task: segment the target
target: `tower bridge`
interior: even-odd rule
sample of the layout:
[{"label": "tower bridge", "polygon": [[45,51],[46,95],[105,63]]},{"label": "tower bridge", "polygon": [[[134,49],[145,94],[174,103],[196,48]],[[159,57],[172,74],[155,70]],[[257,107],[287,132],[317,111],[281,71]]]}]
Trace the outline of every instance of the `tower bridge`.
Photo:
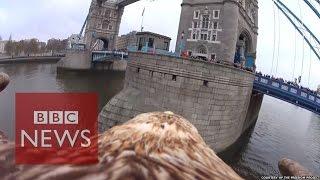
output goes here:
[{"label": "tower bridge", "polygon": [[[255,68],[258,28],[258,0],[183,0],[181,6],[181,12],[176,45],[176,54],[157,54],[145,52],[129,52],[128,57],[125,81],[123,90],[110,100],[100,113],[99,118],[99,129],[103,131],[116,125],[127,121],[136,115],[144,112],[169,110],[181,115],[190,120],[195,125],[206,142],[217,152],[224,150],[238,139],[242,133],[255,124],[258,117],[264,93],[292,103],[314,112],[319,112],[319,97],[283,83],[276,82],[253,73]],[[75,69],[89,69],[93,58],[96,62],[106,58],[111,62],[106,51],[112,51],[115,46],[115,41],[118,35],[124,7],[139,0],[93,0],[90,7],[85,33],[86,51],[80,52],[72,52],[61,62],[60,66]],[[189,58],[181,58],[180,54],[210,60],[210,62]],[[103,51],[92,51],[97,46],[97,40],[101,41]],[[238,67],[247,67],[250,71]]]}]

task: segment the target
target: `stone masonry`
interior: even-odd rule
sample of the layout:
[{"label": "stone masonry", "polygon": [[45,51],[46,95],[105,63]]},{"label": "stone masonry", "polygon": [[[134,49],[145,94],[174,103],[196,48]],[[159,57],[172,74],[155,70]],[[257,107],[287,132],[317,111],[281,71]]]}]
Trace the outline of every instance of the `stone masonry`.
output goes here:
[{"label": "stone masonry", "polygon": [[121,20],[122,15],[125,7],[118,6],[117,1],[112,0],[108,1],[98,2],[98,0],[92,0],[91,6],[90,6],[88,18],[86,27],[85,32],[85,40],[88,50],[92,47],[97,40],[101,40],[104,44],[103,43],[103,48],[109,50],[114,50],[116,47],[116,41],[119,31]]},{"label": "stone masonry", "polygon": [[176,46],[176,52],[182,51],[187,52],[191,55],[197,57],[204,57],[210,59],[229,62],[233,63],[237,47],[241,45],[240,42],[244,36],[245,40],[245,44],[243,44],[243,56],[253,56],[255,60],[258,30],[258,4],[257,0],[183,0],[181,7],[182,7]]},{"label": "stone masonry", "polygon": [[189,59],[185,59],[161,55],[143,54],[145,53],[129,53],[130,58],[126,72],[125,85],[124,89],[118,94],[104,107],[99,116],[99,130],[103,131],[117,125],[127,121],[140,113],[156,111],[170,111],[183,116],[196,126],[198,130],[207,143],[216,151],[220,152],[235,142],[249,125],[255,122],[256,118],[246,119],[248,109],[250,102],[254,78],[254,74],[231,66]]}]

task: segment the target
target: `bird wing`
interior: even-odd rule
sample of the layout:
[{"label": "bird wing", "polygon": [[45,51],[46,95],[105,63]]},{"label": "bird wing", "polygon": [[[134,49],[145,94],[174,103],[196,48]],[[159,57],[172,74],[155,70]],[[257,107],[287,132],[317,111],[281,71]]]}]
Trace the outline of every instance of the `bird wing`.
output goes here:
[{"label": "bird wing", "polygon": [[138,115],[133,119],[122,125],[114,127],[104,133],[99,135],[98,139],[99,155],[99,164],[88,166],[75,166],[69,165],[55,166],[49,165],[25,166],[15,166],[13,163],[13,147],[10,143],[4,146],[0,147],[0,158],[5,156],[4,167],[2,167],[0,175],[6,179],[92,179],[177,179],[242,179],[229,166],[224,163],[204,141],[196,129],[192,124],[182,117],[169,112],[156,112]]}]

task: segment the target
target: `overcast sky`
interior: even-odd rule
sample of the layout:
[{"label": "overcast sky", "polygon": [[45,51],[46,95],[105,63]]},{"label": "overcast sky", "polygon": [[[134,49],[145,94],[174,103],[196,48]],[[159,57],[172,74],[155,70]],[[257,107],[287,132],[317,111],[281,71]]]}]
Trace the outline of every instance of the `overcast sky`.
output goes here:
[{"label": "overcast sky", "polygon": [[[289,80],[299,76],[302,69],[302,85],[309,86],[314,89],[320,84],[320,61],[310,52],[310,48],[302,41],[302,37],[296,32],[293,27],[279,11],[275,9],[271,0],[259,0],[259,34],[257,54],[257,65],[258,69],[265,73],[277,75]],[[43,41],[53,37],[58,38],[65,38],[74,33],[79,33],[82,25],[88,12],[91,0],[0,0],[0,35],[3,39],[7,39],[12,32],[13,39],[17,40],[35,37]],[[144,30],[151,31],[166,35],[172,37],[171,49],[174,50],[180,16],[181,4],[182,0],[150,0],[142,0],[126,7],[122,20],[120,30],[120,34],[124,34],[134,30],[139,30],[141,25],[141,16],[143,8],[146,7],[144,22]],[[319,38],[320,21],[314,13],[304,4],[303,0],[283,0],[310,28]],[[276,47],[274,49],[274,23],[276,26],[276,37],[279,36],[278,24],[280,24],[280,44],[278,49],[278,38],[276,38]],[[277,51],[273,59],[273,51]],[[274,13],[275,11],[276,23],[274,20]],[[274,59],[274,64],[272,70],[272,61]],[[293,73],[294,63],[295,65],[295,72]],[[309,81],[309,68],[311,77]],[[320,10],[320,5],[315,7]],[[295,52],[295,43],[297,50]],[[302,68],[302,59],[304,59]],[[303,52],[303,44],[305,47]],[[279,48],[279,56],[277,52]],[[296,56],[296,64],[294,61]]]}]

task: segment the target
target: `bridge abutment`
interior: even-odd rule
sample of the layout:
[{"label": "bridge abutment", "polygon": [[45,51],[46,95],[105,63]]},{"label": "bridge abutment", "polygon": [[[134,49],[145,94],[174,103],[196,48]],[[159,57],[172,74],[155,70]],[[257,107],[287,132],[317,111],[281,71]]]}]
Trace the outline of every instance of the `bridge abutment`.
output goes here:
[{"label": "bridge abutment", "polygon": [[196,126],[202,136],[205,140],[215,151],[220,152],[235,142],[240,136],[251,124],[255,123],[256,118],[252,119],[247,115],[250,102],[254,78],[254,74],[234,67],[225,65],[161,55],[155,55],[140,53],[129,53],[130,58],[127,68],[124,89],[119,93],[104,107],[99,116],[99,130],[103,131],[112,127],[118,124],[124,123],[138,114],[146,112],[157,111],[170,111],[183,116]]},{"label": "bridge abutment", "polygon": [[61,59],[57,64],[57,68],[60,69],[64,69],[81,70],[87,70],[91,68],[91,52],[87,50],[85,51],[73,50],[69,50],[71,51],[67,51],[66,56]]}]

